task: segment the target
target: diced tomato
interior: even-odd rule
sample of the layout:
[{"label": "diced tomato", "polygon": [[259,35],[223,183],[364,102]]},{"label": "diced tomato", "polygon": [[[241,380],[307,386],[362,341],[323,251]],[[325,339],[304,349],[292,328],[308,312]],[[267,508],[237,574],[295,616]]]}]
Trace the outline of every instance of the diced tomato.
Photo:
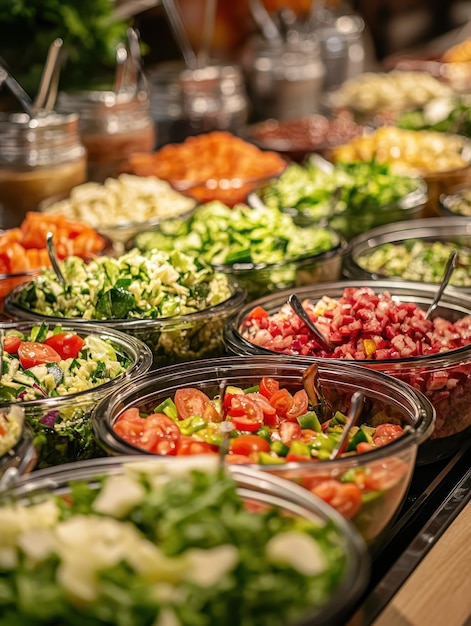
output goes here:
[{"label": "diced tomato", "polygon": [[16,354],[21,343],[21,339],[19,337],[15,336],[6,336],[4,339],[3,347],[4,351],[10,354]]},{"label": "diced tomato", "polygon": [[177,390],[175,394],[174,400],[177,410],[179,419],[182,420],[192,416],[198,415],[202,416],[204,412],[206,405],[210,403],[209,397],[199,389],[190,387],[186,387]]},{"label": "diced tomato", "polygon": [[61,357],[54,348],[44,343],[27,341],[22,341],[17,351],[20,362],[23,369],[28,369],[37,365],[62,361]]},{"label": "diced tomato", "polygon": [[263,307],[259,306],[257,306],[248,314],[247,319],[248,321],[253,320],[259,320],[270,315],[268,313]]},{"label": "diced tomato", "polygon": [[360,510],[362,503],[362,493],[360,488],[354,483],[342,483],[334,479],[330,479],[321,483],[315,487],[311,489],[311,492],[319,497],[333,507],[347,519],[353,518]]},{"label": "diced tomato", "polygon": [[302,439],[302,431],[301,427],[297,422],[293,422],[285,421],[280,424],[279,428],[280,440],[288,446],[293,440]]},{"label": "diced tomato", "polygon": [[217,454],[217,452],[211,445],[206,442],[197,441],[193,437],[189,436],[181,435],[179,445],[176,452],[177,455],[186,455],[209,454]]},{"label": "diced tomato", "polygon": [[294,420],[301,415],[305,414],[307,412],[309,404],[309,400],[306,392],[303,388],[294,394],[292,398],[292,405],[288,410],[285,417],[289,420]]},{"label": "diced tomato", "polygon": [[269,401],[271,405],[275,408],[277,413],[279,417],[286,417],[287,413],[291,408],[293,404],[293,397],[289,391],[285,388],[283,388],[278,391],[274,393],[271,397]]},{"label": "diced tomato", "polygon": [[251,434],[242,435],[231,440],[231,451],[235,454],[250,456],[254,453],[263,452],[270,452],[270,445],[267,440],[260,436]]},{"label": "diced tomato", "polygon": [[258,403],[244,395],[240,394],[237,394],[232,396],[230,405],[228,409],[228,415],[235,428],[238,430],[254,432],[258,430],[263,422],[263,411]]},{"label": "diced tomato", "polygon": [[390,442],[402,435],[403,429],[400,425],[388,423],[380,424],[377,426],[373,435],[373,441],[376,447],[385,445]]},{"label": "diced tomato", "polygon": [[259,387],[260,393],[267,398],[271,398],[275,392],[279,391],[279,382],[275,379],[268,377],[262,377]]},{"label": "diced tomato", "polygon": [[79,354],[85,341],[77,334],[72,332],[61,333],[55,334],[45,340],[45,343],[55,349],[63,359],[72,358],[76,358]]}]

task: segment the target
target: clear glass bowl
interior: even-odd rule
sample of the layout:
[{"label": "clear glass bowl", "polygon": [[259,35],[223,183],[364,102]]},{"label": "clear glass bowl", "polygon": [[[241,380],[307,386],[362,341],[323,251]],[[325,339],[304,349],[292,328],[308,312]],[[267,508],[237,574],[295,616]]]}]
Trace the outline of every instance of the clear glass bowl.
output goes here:
[{"label": "clear glass bowl", "polygon": [[[25,411],[25,422],[33,428],[35,445],[39,453],[38,468],[101,455],[101,450],[94,439],[91,427],[90,417],[92,409],[99,400],[115,392],[126,382],[146,372],[151,366],[152,356],[148,347],[137,339],[109,327],[105,328],[89,323],[77,324],[68,320],[56,321],[49,320],[51,330],[58,322],[65,332],[69,331],[77,333],[83,337],[91,335],[110,341],[115,349],[130,359],[131,364],[125,372],[112,380],[72,394],[14,402]],[[33,326],[37,325],[37,321],[26,321],[16,320],[0,323],[0,331],[15,330],[26,334],[30,332]],[[60,428],[48,426],[44,419],[51,416],[55,418],[61,417],[60,423],[69,426],[67,434],[61,433]],[[12,402],[0,401],[0,409],[10,407]]]},{"label": "clear glass bowl", "polygon": [[[245,300],[245,292],[232,277],[228,277],[231,295],[227,300],[204,310],[181,316],[151,319],[122,319],[96,320],[92,322],[105,332],[114,330],[121,331],[142,341],[151,349],[153,356],[153,367],[179,362],[220,355],[224,353],[223,335],[225,324],[232,315],[236,313]],[[6,313],[16,318],[44,321],[55,324],[69,322],[78,330],[90,321],[80,318],[68,319],[41,315],[22,308],[18,303],[22,284],[8,294],[4,303]]]},{"label": "clear glass bowl", "polygon": [[439,197],[438,205],[439,213],[446,217],[459,217],[457,216],[467,217],[471,217],[471,185],[468,183],[463,185],[459,185],[455,188],[450,189],[449,193],[443,194]]},{"label": "clear glass bowl", "polygon": [[[418,463],[430,463],[449,456],[462,444],[463,438],[471,433],[471,410],[468,400],[471,389],[471,344],[459,348],[427,356],[382,360],[355,360],[356,363],[369,369],[381,371],[410,384],[425,394],[434,406],[437,415],[436,426],[430,440],[421,445],[418,454]],[[318,301],[325,295],[338,300],[347,288],[369,287],[378,294],[387,290],[395,300],[413,303],[427,311],[436,294],[436,287],[426,284],[385,279],[373,281],[345,281],[308,286],[299,289],[295,292],[301,300],[308,299]],[[277,312],[286,303],[290,292],[286,290],[277,294],[256,300],[244,306],[225,328],[225,344],[229,353],[248,356],[276,353],[258,346],[244,338],[239,332],[242,322],[257,305],[263,307],[271,314]],[[432,317],[440,316],[452,322],[471,314],[471,297],[454,288],[447,287]],[[339,361],[334,359],[321,358],[322,362]]]},{"label": "clear glass bowl", "polygon": [[[379,279],[412,280],[417,282],[440,283],[443,277],[446,263],[451,250],[464,248],[462,255],[458,257],[457,267],[451,277],[449,284],[467,292],[471,292],[471,228],[471,220],[458,217],[431,218],[399,222],[373,229],[351,240],[344,256],[343,275],[349,280],[368,280]],[[403,252],[402,245],[412,247],[417,239],[413,256]],[[373,254],[377,255],[376,259],[362,261],[363,256],[369,257]],[[387,252],[381,253],[383,246],[387,246]],[[435,251],[431,250],[432,244],[436,245]]]},{"label": "clear glass bowl", "polygon": [[[256,467],[269,473],[283,476],[308,488],[327,480],[342,481],[342,477],[353,468],[368,467],[372,470],[390,473],[390,478],[380,492],[376,488],[363,490],[361,507],[351,520],[367,541],[375,540],[394,516],[405,496],[412,476],[418,447],[432,432],[435,414],[433,408],[423,395],[394,379],[358,366],[332,360],[320,365],[320,383],[326,395],[335,388],[338,397],[336,406],[344,408],[349,405],[351,394],[360,389],[367,399],[374,401],[378,410],[386,409],[392,411],[397,420],[412,427],[407,434],[387,446],[362,454],[338,458],[334,461],[304,462],[285,462],[281,464],[260,464]],[[138,451],[148,457],[149,453],[125,442],[113,429],[119,415],[128,408],[137,407],[145,413],[151,412],[165,399],[173,396],[177,389],[187,387],[197,388],[212,398],[220,393],[221,382],[245,389],[259,383],[263,376],[274,378],[284,387],[294,391],[302,388],[302,373],[313,360],[279,356],[241,357],[196,361],[190,366],[179,365],[160,370],[158,378],[148,375],[123,388],[108,401],[99,403],[93,412],[92,423],[97,438],[109,454],[134,454]],[[339,499],[338,506],[347,518],[353,515],[345,500]],[[169,462],[180,457],[168,456]],[[361,420],[368,420],[366,410]]]},{"label": "clear glass bowl", "polygon": [[36,465],[38,457],[38,452],[34,442],[33,432],[28,424],[23,424],[22,431],[20,437],[14,446],[9,450],[0,456],[0,479],[9,472],[13,471],[17,474],[21,475],[26,474],[32,471]]},{"label": "clear glass bowl", "polygon": [[[323,600],[313,600],[313,605],[306,615],[294,623],[275,622],[276,626],[318,626],[343,622],[365,589],[369,579],[369,557],[364,544],[357,532],[332,508],[302,489],[289,483],[281,478],[261,472],[254,468],[233,466],[227,469],[236,483],[237,494],[256,515],[257,509],[274,508],[279,512],[273,515],[287,515],[303,520],[307,526],[329,527],[328,545],[337,551],[337,561],[342,565],[338,581],[331,584]],[[162,459],[148,457],[144,462],[141,456],[126,456],[118,459],[108,458],[79,462],[56,468],[36,471],[30,479],[11,477],[5,486],[1,500],[7,505],[14,497],[18,507],[26,507],[32,502],[48,500],[52,495],[66,497],[70,494],[70,483],[79,481],[87,483],[93,488],[97,487],[97,478],[107,481],[121,477],[141,475],[147,476],[153,486],[145,497],[144,503],[160,490],[156,478],[167,471]],[[191,470],[214,471],[214,465],[207,465],[207,459],[181,458],[173,461],[173,469],[177,471],[181,481],[188,480]],[[213,489],[202,508],[208,518],[219,505]],[[238,547],[252,535],[248,527],[245,532],[241,532]],[[260,615],[262,609],[256,601],[252,608]],[[222,530],[229,526],[222,515],[220,524]],[[199,541],[203,550],[208,548],[203,536]],[[222,623],[234,623],[227,614]],[[158,581],[153,583],[153,590],[160,589]],[[214,535],[209,546],[217,545]],[[246,518],[241,516],[239,524],[245,524]],[[179,514],[179,508],[174,506],[174,513]],[[170,534],[162,527],[163,536]],[[173,586],[166,582],[165,586],[170,590]],[[138,524],[128,521],[132,528]],[[198,538],[192,542],[198,547]],[[108,512],[107,517],[113,518],[113,514]],[[231,610],[229,604],[225,613]],[[173,588],[178,590],[178,583]],[[178,581],[178,573],[174,580]],[[260,623],[254,618],[254,623]],[[174,532],[178,532],[176,525]]]}]

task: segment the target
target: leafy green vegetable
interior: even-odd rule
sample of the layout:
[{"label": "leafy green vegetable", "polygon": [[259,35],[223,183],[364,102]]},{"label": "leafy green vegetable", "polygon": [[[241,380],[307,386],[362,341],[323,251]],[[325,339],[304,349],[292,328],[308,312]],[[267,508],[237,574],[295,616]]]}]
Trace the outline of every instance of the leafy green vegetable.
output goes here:
[{"label": "leafy green vegetable", "polygon": [[[173,476],[169,471],[162,481],[152,474],[130,472],[122,476],[99,477],[92,485],[82,482],[72,483],[70,497],[64,499],[53,494],[43,495],[40,502],[14,507],[5,500],[0,507],[1,536],[0,549],[0,626],[24,623],[33,626],[58,624],[104,626],[150,626],[167,622],[186,626],[286,626],[319,607],[332,597],[344,575],[346,563],[341,537],[333,524],[320,525],[311,520],[282,514],[278,509],[269,507],[254,511],[247,510],[232,478],[223,472],[194,470]],[[315,573],[305,573],[299,565],[303,558],[281,558],[271,551],[272,542],[289,541],[293,536],[298,537],[316,558]],[[41,534],[42,549],[32,559],[26,536],[35,530]],[[21,524],[14,522],[17,514],[28,520],[28,531],[24,532]],[[121,500],[123,486],[135,495],[129,502]],[[2,558],[6,552],[15,556],[11,559]],[[50,517],[43,517],[46,505]]]},{"label": "leafy green vegetable", "polygon": [[98,87],[111,87],[114,73],[115,57],[115,47],[118,42],[125,40],[127,28],[130,24],[126,21],[113,19],[114,3],[107,0],[18,0],[0,0],[0,30],[2,34],[2,54],[15,77],[32,97],[36,94],[47,55],[49,45],[57,38],[62,38],[67,56],[66,66],[61,75],[61,89],[65,90]]}]

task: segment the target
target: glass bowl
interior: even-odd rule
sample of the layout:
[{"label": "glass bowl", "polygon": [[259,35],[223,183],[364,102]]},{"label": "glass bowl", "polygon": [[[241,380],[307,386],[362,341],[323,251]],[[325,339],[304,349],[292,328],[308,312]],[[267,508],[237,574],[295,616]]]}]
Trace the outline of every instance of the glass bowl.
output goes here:
[{"label": "glass bowl", "polygon": [[[471,411],[469,407],[468,398],[471,388],[471,344],[423,356],[415,356],[379,359],[365,358],[355,358],[346,345],[348,364],[354,360],[358,364],[371,370],[378,370],[408,383],[425,394],[435,408],[437,416],[435,429],[429,441],[421,445],[418,454],[418,463],[423,464],[437,461],[448,456],[461,446],[463,438],[471,434]],[[376,294],[389,293],[393,300],[428,310],[436,294],[436,287],[423,283],[389,280],[343,281],[303,287],[295,291],[301,300],[315,303],[325,296],[334,299],[342,297],[346,289],[370,289]],[[277,353],[276,346],[270,349],[257,345],[242,335],[242,324],[254,310],[259,317],[263,310],[272,315],[279,312],[287,301],[290,291],[285,291],[262,298],[244,306],[225,328],[226,349],[231,353],[245,356]],[[471,315],[471,297],[452,287],[448,287],[443,294],[438,306],[432,314],[431,319],[442,317],[452,323]],[[288,310],[284,327],[280,327],[280,351],[291,352],[289,346],[283,346],[284,338],[292,332],[292,323],[299,329],[303,326],[295,315]],[[310,334],[306,329],[304,333],[307,346],[300,349],[312,358],[319,353],[318,344],[309,339]],[[327,362],[340,359],[330,357],[328,351],[318,358]],[[345,337],[346,343],[353,334],[357,338],[354,325]],[[374,327],[371,332],[365,332],[366,340],[374,336]],[[265,345],[269,337],[263,330],[262,338]],[[418,331],[420,336],[423,332],[419,322]],[[465,342],[467,337],[466,331],[462,330]],[[392,337],[398,331],[391,328]],[[369,350],[369,340],[363,347]],[[328,334],[328,324],[324,328]],[[389,308],[386,302],[385,309]]]},{"label": "glass bowl", "polygon": [[[218,356],[224,353],[223,334],[225,324],[229,317],[237,311],[244,301],[245,292],[232,277],[213,274],[210,282],[206,281],[207,288],[227,290],[229,296],[218,303],[192,313],[176,315],[170,312],[165,316],[152,318],[141,315],[132,317],[114,316],[96,320],[85,319],[83,311],[73,311],[74,316],[64,317],[67,313],[55,316],[40,313],[21,304],[21,296],[28,288],[37,287],[39,291],[44,290],[44,283],[31,281],[15,288],[5,298],[4,307],[7,314],[19,319],[32,319],[38,322],[43,321],[54,324],[68,321],[78,329],[83,325],[92,322],[105,331],[114,329],[135,337],[149,346],[153,355],[153,367],[181,361],[185,361],[212,356]],[[66,289],[70,290],[71,285],[76,287],[76,291],[81,292],[84,285],[84,278],[76,274],[72,265]],[[52,289],[61,288],[51,273]],[[116,289],[122,296],[124,287],[118,280]],[[97,281],[93,271],[89,276],[90,285]],[[100,262],[105,262],[105,258],[101,257]],[[200,294],[196,290],[195,299]],[[169,273],[170,281],[174,274]],[[44,279],[44,273],[38,280]],[[211,291],[210,298],[215,295]]]},{"label": "glass bowl", "polygon": [[162,222],[158,230],[143,231],[126,244],[126,248],[136,247],[145,253],[153,249],[167,251],[178,250],[202,259],[218,271],[233,277],[247,293],[247,298],[252,299],[285,288],[339,279],[341,274],[342,258],[346,243],[341,235],[328,226],[322,227],[312,222],[303,226],[297,225],[292,217],[273,209],[261,206],[252,208],[244,204],[231,208],[218,202],[199,206],[188,221]]},{"label": "glass bowl", "polygon": [[438,203],[438,209],[440,214],[446,217],[471,217],[471,186],[468,182],[468,184],[461,185],[449,190],[449,193],[440,195]]},{"label": "glass bowl", "polygon": [[107,178],[104,183],[88,182],[73,188],[67,198],[54,198],[42,203],[39,208],[44,214],[64,214],[68,219],[78,220],[90,225],[109,237],[118,248],[141,230],[158,226],[161,220],[188,217],[196,206],[196,201],[172,189],[168,182],[152,177],[145,177],[122,174],[116,178]]},{"label": "glass bowl", "polygon": [[[25,321],[16,320],[0,323],[0,329],[4,335],[4,346],[9,337],[29,338],[28,348],[35,353],[26,355],[27,360],[23,361],[13,347],[8,350],[12,356],[11,361],[3,355],[3,373],[1,387],[0,411],[16,406],[24,410],[26,423],[33,430],[33,442],[39,453],[38,468],[101,455],[91,430],[90,414],[93,407],[100,399],[115,391],[125,382],[147,371],[151,365],[152,357],[149,348],[139,340],[111,328],[105,328],[89,323],[77,324],[70,320],[48,321],[48,328],[35,321]],[[62,356],[58,359],[54,353],[49,364],[39,356],[47,335],[54,333],[54,328],[57,334],[71,332],[88,341],[78,352],[66,358],[67,352],[57,349]],[[88,353],[93,354],[91,358],[86,357]]]},{"label": "glass bowl", "polygon": [[[360,454],[341,456],[334,460],[317,461],[289,461],[290,457],[258,455],[240,457],[232,441],[229,454],[225,458],[230,463],[251,463],[271,474],[278,474],[306,487],[327,500],[355,524],[366,540],[373,541],[382,532],[397,511],[407,491],[415,463],[417,447],[431,433],[435,416],[433,408],[424,396],[398,381],[361,367],[333,360],[319,365],[319,380],[324,395],[335,394],[333,412],[337,408],[344,411],[349,404],[351,395],[359,389],[365,394],[368,408],[362,414],[362,420],[367,422],[373,413],[410,427],[402,437],[384,447]],[[179,365],[160,370],[159,377],[143,376],[135,384],[124,387],[107,402],[101,402],[94,410],[92,421],[95,435],[108,454],[152,453],[128,442],[116,429],[116,423],[120,415],[128,409],[136,409],[147,414],[152,413],[179,390],[189,389],[205,393],[211,400],[220,393],[222,383],[226,385],[226,395],[237,392],[233,388],[248,389],[260,384],[262,377],[270,377],[293,394],[303,388],[302,374],[313,360],[278,356],[241,357],[196,361],[190,367]],[[214,455],[225,445],[220,428],[206,437],[202,429],[194,432],[193,439],[207,444],[189,446],[183,429],[181,439],[176,438],[176,446],[168,454],[169,461],[181,455],[208,451],[208,442],[212,442]],[[349,485],[346,489],[348,493],[337,493],[335,500],[317,489],[319,485],[344,489],[340,484],[351,479],[366,468],[373,479],[370,484]],[[237,435],[236,426],[243,427],[232,417],[231,439]],[[159,445],[152,449],[164,454],[165,448]],[[384,482],[380,475],[383,471],[389,474],[388,480]],[[188,407],[194,406],[188,398]]]},{"label": "glass bowl", "polygon": [[[250,468],[234,467],[225,472],[209,458],[183,459],[169,463],[162,459],[128,456],[79,462],[36,472],[29,480],[10,478],[0,497],[0,516],[21,516],[30,520],[30,527],[39,531],[41,516],[34,511],[65,509],[45,530],[43,523],[41,530],[43,539],[62,535],[61,530],[81,527],[79,535],[66,533],[67,552],[59,549],[57,560],[63,573],[73,572],[70,578],[64,575],[53,576],[49,584],[56,587],[62,598],[60,617],[66,622],[71,610],[79,620],[100,613],[100,599],[106,598],[106,612],[100,615],[103,624],[115,625],[124,611],[137,626],[170,616],[172,623],[187,623],[185,609],[193,620],[203,613],[208,623],[261,625],[268,615],[272,626],[316,626],[343,621],[365,590],[369,577],[369,556],[359,535],[336,511],[304,490],[282,479]],[[9,613],[20,622],[37,613],[37,607],[13,601],[8,606]],[[310,554],[310,567],[289,555],[287,539],[298,541]],[[47,546],[35,560],[35,573],[49,567]],[[13,548],[28,551],[19,531],[11,536]],[[16,579],[13,564],[3,572],[10,585]],[[85,575],[99,569],[103,572],[92,585]],[[120,496],[124,487],[132,497],[123,501]],[[73,496],[79,496],[78,487],[83,497],[76,508]],[[74,557],[83,563],[81,568],[70,560]],[[114,591],[110,596],[103,590],[111,586]],[[151,515],[151,524],[145,523],[146,513]],[[89,588],[92,593],[84,598],[84,590]],[[116,506],[108,499],[117,497]],[[45,606],[46,619],[51,614]]]},{"label": "glass bowl", "polygon": [[36,447],[33,440],[33,432],[30,426],[24,422],[24,410],[13,405],[0,411],[0,423],[1,427],[0,442],[0,479],[8,472],[14,471],[16,475],[20,475],[28,473],[33,470],[37,462],[38,454]]},{"label": "glass bowl", "polygon": [[456,266],[449,283],[467,293],[471,291],[471,221],[464,217],[442,217],[400,222],[373,229],[351,240],[344,256],[343,273],[346,278],[352,280],[369,280],[385,278],[430,283],[440,283],[451,251],[457,249],[459,253]]},{"label": "glass bowl", "polygon": [[[309,157],[304,164],[290,164],[278,179],[273,179],[257,190],[257,196],[269,207],[279,209],[291,215],[297,224],[306,225],[315,222],[327,223],[347,240],[374,227],[402,220],[422,217],[427,203],[427,187],[424,181],[418,177],[398,175],[383,165],[373,162],[341,163],[334,165],[315,153]],[[333,200],[337,189],[340,189],[338,201]]]}]

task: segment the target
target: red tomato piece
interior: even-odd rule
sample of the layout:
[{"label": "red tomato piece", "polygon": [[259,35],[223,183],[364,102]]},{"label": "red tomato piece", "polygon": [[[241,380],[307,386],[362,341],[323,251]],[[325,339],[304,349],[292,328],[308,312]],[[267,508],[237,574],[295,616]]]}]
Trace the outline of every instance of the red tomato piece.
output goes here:
[{"label": "red tomato piece", "polygon": [[267,398],[271,398],[272,395],[279,390],[279,382],[275,379],[268,377],[262,377],[259,387],[260,393]]},{"label": "red tomato piece", "polygon": [[28,369],[37,365],[62,361],[61,357],[54,348],[44,343],[27,341],[22,341],[18,349],[18,356],[23,369]]},{"label": "red tomato piece", "polygon": [[285,421],[280,424],[279,429],[279,433],[281,441],[287,445],[288,445],[294,440],[302,439],[302,431],[301,427],[297,422],[293,422]]},{"label": "red tomato piece", "polygon": [[332,506],[347,519],[353,518],[360,510],[362,503],[362,492],[356,483],[342,483],[334,479],[330,479],[319,484],[310,491]]},{"label": "red tomato piece", "polygon": [[245,396],[251,399],[259,405],[262,410],[263,414],[263,420],[265,425],[270,426],[276,426],[278,423],[278,418],[276,413],[276,409],[270,405],[269,401],[263,395],[259,393],[249,393]]},{"label": "red tomato piece", "polygon": [[247,321],[255,320],[259,320],[263,318],[268,318],[269,316],[268,312],[262,307],[261,306],[257,306],[248,314],[247,319]]},{"label": "red tomato piece", "polygon": [[212,446],[206,442],[201,442],[194,439],[193,437],[185,435],[181,435],[179,445],[176,454],[179,455],[185,455],[208,454],[217,454],[216,450]]},{"label": "red tomato piece", "polygon": [[176,422],[163,413],[154,413],[144,419],[144,431],[141,436],[140,441],[140,447],[147,451],[162,455],[176,455],[180,441],[181,435],[179,428]]},{"label": "red tomato piece", "polygon": [[400,425],[388,423],[380,424],[376,427],[373,437],[373,441],[375,446],[379,447],[385,445],[390,442],[402,435],[403,429]]},{"label": "red tomato piece", "polygon": [[370,463],[365,471],[364,478],[364,488],[367,490],[375,490],[383,491],[391,489],[408,475],[409,469],[407,464],[399,459],[390,458],[382,462]]},{"label": "red tomato piece", "polygon": [[182,388],[177,390],[174,397],[174,401],[177,409],[179,419],[183,420],[196,415],[202,416],[206,406],[210,401],[209,397],[203,392],[196,388],[188,387],[186,388]]},{"label": "red tomato piece", "polygon": [[309,400],[306,392],[303,388],[294,394],[293,399],[292,406],[288,410],[285,417],[289,420],[294,420],[301,415],[303,415],[307,412],[309,404]]},{"label": "red tomato piece", "polygon": [[58,354],[64,359],[77,357],[82,349],[84,341],[78,334],[71,332],[65,332],[53,335],[45,340],[45,343],[55,349]]},{"label": "red tomato piece", "polygon": [[230,453],[225,456],[225,461],[226,463],[237,464],[251,464],[255,462],[248,456],[239,454],[237,454]]},{"label": "red tomato piece", "polygon": [[4,339],[3,348],[6,353],[12,354],[16,354],[21,343],[21,339],[19,337],[15,336],[6,336]]},{"label": "red tomato piece", "polygon": [[269,401],[272,406],[276,409],[276,412],[279,417],[285,418],[288,412],[291,408],[293,404],[293,397],[290,393],[286,388],[282,388],[276,392],[272,395]]},{"label": "red tomato piece", "polygon": [[242,455],[250,457],[252,453],[265,452],[270,452],[270,445],[267,440],[260,436],[251,434],[246,434],[235,438],[231,442],[231,451],[236,455]]},{"label": "red tomato piece", "polygon": [[258,430],[263,422],[263,412],[259,404],[243,394],[232,395],[230,406],[228,410],[228,415],[235,428],[238,430],[254,432]]}]

